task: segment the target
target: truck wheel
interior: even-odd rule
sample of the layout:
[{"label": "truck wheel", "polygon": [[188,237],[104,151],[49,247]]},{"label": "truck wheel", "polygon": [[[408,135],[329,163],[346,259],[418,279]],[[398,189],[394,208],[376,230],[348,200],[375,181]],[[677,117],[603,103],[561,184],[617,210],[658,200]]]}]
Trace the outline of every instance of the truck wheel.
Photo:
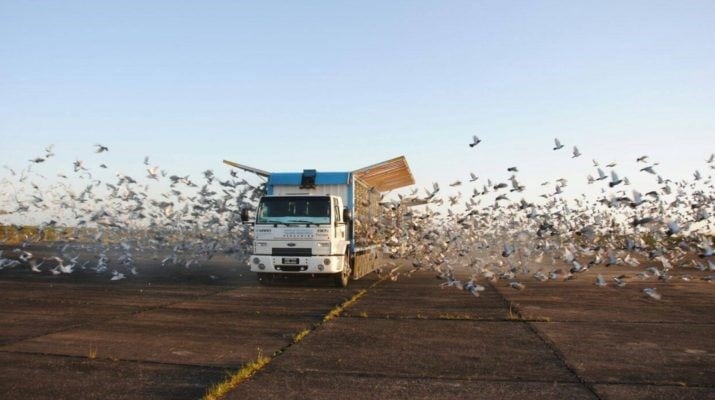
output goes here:
[{"label": "truck wheel", "polygon": [[336,274],[334,278],[335,282],[334,282],[337,287],[347,287],[348,285],[350,275],[351,271],[350,264],[350,258],[348,253],[345,253],[343,260],[343,271]]}]

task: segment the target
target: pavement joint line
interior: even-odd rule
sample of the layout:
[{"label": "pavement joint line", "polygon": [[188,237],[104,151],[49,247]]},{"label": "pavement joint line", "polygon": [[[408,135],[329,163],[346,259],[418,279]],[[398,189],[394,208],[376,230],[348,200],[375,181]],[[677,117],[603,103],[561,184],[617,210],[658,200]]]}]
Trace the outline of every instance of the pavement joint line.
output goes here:
[{"label": "pavement joint line", "polygon": [[715,389],[715,385],[699,384],[698,383],[694,384],[689,383],[685,385],[674,382],[643,381],[592,381],[591,383],[595,385],[610,385],[633,386],[643,386],[648,387],[652,386],[663,387],[691,388],[704,389]]},{"label": "pavement joint line", "polygon": [[505,304],[511,313],[512,309],[520,319],[513,321],[516,322],[520,322],[542,342],[555,356],[570,373],[574,375],[578,382],[597,399],[602,400],[602,398],[591,384],[578,374],[577,370],[568,363],[565,356],[552,341],[547,338],[528,320],[523,318],[517,306],[507,299],[501,291],[495,286],[493,282],[489,281],[488,283],[502,298]]},{"label": "pavement joint line", "polygon": [[221,290],[203,295],[194,296],[192,299],[184,299],[151,307],[140,308],[137,310],[112,316],[96,321],[90,321],[65,327],[38,335],[23,338],[0,344],[0,352],[4,346],[5,347],[26,341],[35,339],[54,334],[61,333],[77,329],[99,325],[115,320],[119,320],[133,317],[142,313],[157,310],[188,301],[193,301],[213,296],[227,291],[236,290],[236,288],[230,288],[223,290]]},{"label": "pavement joint line", "polygon": [[547,379],[543,380],[535,379],[509,378],[503,378],[495,377],[483,378],[478,376],[469,378],[450,376],[435,376],[407,374],[396,374],[374,373],[359,371],[342,371],[313,369],[299,369],[298,373],[306,374],[317,373],[321,374],[330,373],[338,375],[361,377],[366,377],[392,379],[433,380],[444,381],[444,380],[466,382],[516,382],[539,383],[546,383],[551,384],[556,383],[561,384],[580,385],[579,381],[567,381],[556,379]]},{"label": "pavement joint line", "polygon": [[388,316],[382,315],[363,317],[359,315],[350,314],[350,315],[341,316],[345,318],[362,319],[400,320],[447,321],[476,322],[523,322],[521,321],[540,323],[576,323],[591,324],[595,323],[622,324],[641,324],[664,325],[715,325],[715,323],[707,322],[689,322],[685,323],[673,322],[645,321],[627,322],[629,321],[612,321],[566,320],[546,320],[538,318],[529,318],[521,317],[517,319],[501,318],[488,317],[482,318],[478,317],[472,318],[445,318],[429,316],[430,317],[404,316],[393,315]]},{"label": "pavement joint line", "polygon": [[706,326],[715,325],[715,322],[677,322],[667,321],[663,322],[657,321],[637,321],[633,322],[623,321],[605,321],[583,320],[551,320],[547,321],[536,318],[525,318],[516,320],[505,318],[450,318],[428,317],[424,318],[412,316],[371,316],[363,317],[359,315],[349,314],[340,317],[348,319],[367,319],[405,321],[417,321],[421,320],[428,321],[436,321],[473,322],[491,323],[514,322],[524,322],[554,324],[562,323],[575,324],[596,324],[631,325],[668,325],[691,326]]},{"label": "pavement joint line", "polygon": [[340,316],[347,319],[365,319],[394,320],[398,321],[411,320],[438,321],[449,321],[472,322],[509,322],[505,319],[487,318],[479,319],[481,318],[450,318],[428,317],[425,318],[413,316],[371,316],[363,317],[359,315],[350,315]]},{"label": "pavement joint line", "polygon": [[358,290],[351,297],[329,310],[319,322],[314,323],[311,327],[299,332],[293,336],[293,340],[285,346],[275,351],[269,356],[264,356],[259,347],[259,353],[256,359],[248,361],[244,366],[224,380],[216,383],[209,387],[202,399],[205,400],[216,400],[222,398],[229,392],[235,389],[246,380],[249,379],[268,365],[276,358],[282,355],[293,346],[300,343],[313,332],[333,320],[339,317],[344,310],[352,305],[369,292],[368,291],[384,281],[386,278],[378,280],[366,288]]},{"label": "pavement joint line", "polygon": [[[313,368],[304,368],[296,371],[299,373],[306,374],[314,373],[319,374],[331,373],[348,376],[365,377],[392,379],[396,378],[403,379],[437,380],[490,382],[518,382],[541,383],[552,383],[578,385],[582,383],[576,381],[570,381],[547,379],[542,380],[538,379],[506,378],[493,377],[489,378],[475,377],[463,378],[459,377],[441,376],[418,375],[408,374],[396,374],[374,373],[358,371],[345,371],[325,370]],[[674,382],[642,381],[630,382],[632,381],[592,381],[591,384],[598,385],[625,385],[644,386],[701,388],[708,389],[715,388],[715,385],[697,384],[680,385]]]},{"label": "pavement joint line", "polygon": [[603,320],[599,321],[591,320],[560,320],[540,321],[537,319],[531,319],[525,318],[526,321],[533,322],[558,323],[592,324],[594,323],[603,324],[613,324],[656,325],[685,325],[683,326],[715,325],[715,322],[684,322],[662,321],[615,321]]},{"label": "pavement joint line", "polygon": [[11,354],[33,355],[37,356],[52,357],[67,359],[77,359],[91,361],[101,361],[121,363],[142,364],[160,365],[206,369],[224,370],[228,368],[236,367],[229,365],[212,365],[194,364],[176,363],[164,362],[149,360],[134,359],[126,358],[116,358],[102,357],[90,358],[86,356],[39,352],[15,350],[4,350],[0,349],[0,353]]}]

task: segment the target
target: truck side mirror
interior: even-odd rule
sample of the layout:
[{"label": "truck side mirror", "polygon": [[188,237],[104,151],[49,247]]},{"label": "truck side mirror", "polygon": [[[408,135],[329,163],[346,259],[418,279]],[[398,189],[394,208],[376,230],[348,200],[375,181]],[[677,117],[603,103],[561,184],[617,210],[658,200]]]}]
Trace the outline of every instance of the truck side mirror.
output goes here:
[{"label": "truck side mirror", "polygon": [[249,219],[248,210],[247,208],[243,208],[242,210],[241,208],[240,214],[241,222],[244,223],[248,222]]},{"label": "truck side mirror", "polygon": [[350,220],[350,213],[348,209],[344,209],[343,212],[342,221],[347,224]]}]

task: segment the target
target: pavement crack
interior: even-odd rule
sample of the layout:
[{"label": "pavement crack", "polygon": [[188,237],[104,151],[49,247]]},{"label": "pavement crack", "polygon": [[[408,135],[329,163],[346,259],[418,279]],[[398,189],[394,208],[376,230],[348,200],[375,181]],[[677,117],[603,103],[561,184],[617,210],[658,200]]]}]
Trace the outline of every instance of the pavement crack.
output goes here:
[{"label": "pavement crack", "polygon": [[91,358],[87,356],[40,352],[13,350],[4,350],[0,349],[0,353],[33,355],[37,356],[52,357],[64,359],[77,359],[90,361],[124,363],[160,365],[192,368],[224,370],[233,366],[208,365],[198,364],[175,363],[138,359],[121,358],[101,357]]},{"label": "pavement crack", "polygon": [[313,332],[341,315],[344,311],[362,298],[369,290],[384,281],[382,278],[366,288],[355,292],[352,296],[328,311],[319,322],[314,323],[311,327],[300,331],[293,336],[293,340],[285,346],[275,351],[272,355],[268,356],[263,355],[260,349],[257,358],[248,362],[240,369],[231,375],[226,379],[211,386],[203,398],[205,400],[215,400],[219,399],[267,366],[277,357],[284,353],[293,346],[298,344]]},{"label": "pavement crack", "polygon": [[492,282],[488,282],[490,287],[495,290],[502,299],[509,312],[509,320],[516,322],[521,323],[541,341],[554,355],[559,361],[565,369],[569,371],[585,389],[589,391],[595,398],[601,400],[602,398],[597,392],[594,386],[579,375],[576,369],[570,365],[565,356],[556,345],[538,330],[533,324],[534,321],[529,320],[523,317],[517,306],[507,299],[503,294]]},{"label": "pavement crack", "polygon": [[471,382],[519,382],[542,383],[553,383],[569,385],[577,385],[581,383],[569,380],[551,379],[508,378],[498,377],[482,377],[476,376],[467,378],[463,377],[437,375],[421,375],[415,374],[393,373],[388,374],[376,372],[353,371],[339,370],[341,371],[319,369],[315,368],[305,368],[293,372],[304,374],[331,374],[348,376],[372,378],[394,379],[429,380],[438,381]]},{"label": "pavement crack", "polygon": [[667,387],[684,388],[682,387],[692,388],[711,389],[715,388],[715,385],[703,384],[698,384],[688,383],[687,385],[683,383],[674,382],[644,381],[595,381],[591,384],[598,385],[612,385],[616,386],[620,385],[631,386],[641,386],[648,387],[652,386],[663,387]]}]

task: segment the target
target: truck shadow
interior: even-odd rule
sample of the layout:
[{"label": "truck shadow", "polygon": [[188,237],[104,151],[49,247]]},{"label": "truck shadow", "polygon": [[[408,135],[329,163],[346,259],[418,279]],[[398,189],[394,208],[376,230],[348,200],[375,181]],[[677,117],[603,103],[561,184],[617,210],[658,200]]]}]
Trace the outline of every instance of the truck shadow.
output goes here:
[{"label": "truck shadow", "polygon": [[279,287],[297,287],[320,288],[336,288],[333,277],[316,274],[269,274],[271,275],[256,278],[258,283],[262,286]]}]

